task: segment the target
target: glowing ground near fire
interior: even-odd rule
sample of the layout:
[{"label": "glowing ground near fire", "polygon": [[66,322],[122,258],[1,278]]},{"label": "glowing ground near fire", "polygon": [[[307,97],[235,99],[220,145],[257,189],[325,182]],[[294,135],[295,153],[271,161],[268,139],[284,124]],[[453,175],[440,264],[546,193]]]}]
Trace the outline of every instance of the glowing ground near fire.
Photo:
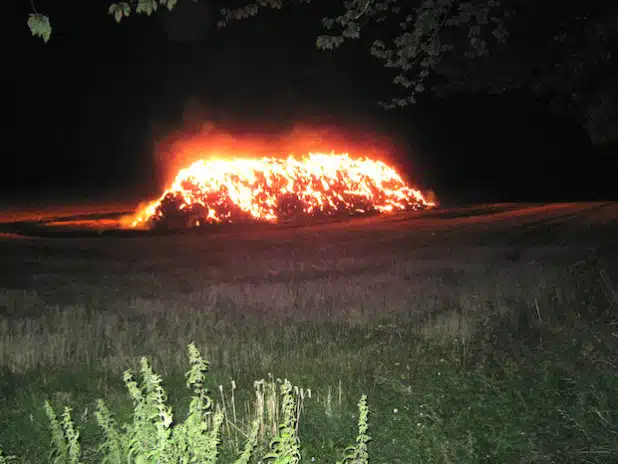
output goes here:
[{"label": "glowing ground near fire", "polygon": [[395,170],[382,161],[366,158],[353,158],[346,154],[333,154],[311,153],[304,157],[270,158],[240,158],[199,160],[180,170],[169,188],[155,201],[138,210],[131,223],[131,227],[158,227],[190,228],[212,223],[257,221],[274,223],[306,217],[323,217],[369,213],[385,213],[434,207],[435,203],[425,198],[421,192],[407,185]]}]

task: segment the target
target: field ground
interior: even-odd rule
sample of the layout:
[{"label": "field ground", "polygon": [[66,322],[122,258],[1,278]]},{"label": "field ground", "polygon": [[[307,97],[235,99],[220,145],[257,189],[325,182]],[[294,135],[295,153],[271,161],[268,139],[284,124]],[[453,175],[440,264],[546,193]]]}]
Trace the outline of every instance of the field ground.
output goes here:
[{"label": "field ground", "polygon": [[29,462],[45,462],[49,437],[42,402],[49,397],[56,408],[69,403],[83,432],[87,458],[95,447],[85,436],[98,437],[92,414],[95,399],[104,396],[125,420],[130,409],[121,379],[123,369],[136,367],[140,356],[148,356],[164,378],[178,415],[187,406],[183,374],[187,370],[186,345],[193,341],[211,363],[211,389],[216,399],[235,381],[238,418],[230,417],[225,433],[229,444],[241,437],[231,424],[244,428],[253,406],[253,381],[274,375],[311,390],[299,427],[306,461],[333,462],[354,437],[356,404],[361,393],[369,394],[372,461],[377,463],[452,462],[618,462],[618,329],[615,315],[618,305],[618,203],[568,203],[529,205],[501,204],[278,227],[226,227],[168,235],[117,230],[114,210],[8,214],[0,218],[0,448]]}]

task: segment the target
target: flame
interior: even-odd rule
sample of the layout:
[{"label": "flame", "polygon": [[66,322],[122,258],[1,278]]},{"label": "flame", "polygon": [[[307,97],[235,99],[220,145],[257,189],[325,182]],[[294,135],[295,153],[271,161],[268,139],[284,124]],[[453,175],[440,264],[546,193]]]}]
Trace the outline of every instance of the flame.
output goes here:
[{"label": "flame", "polygon": [[275,223],[288,219],[302,217],[331,216],[337,214],[355,214],[371,212],[384,213],[435,206],[434,202],[426,199],[421,192],[408,186],[397,172],[382,161],[365,158],[354,159],[347,154],[333,154],[312,153],[299,159],[291,155],[287,158],[242,158],[198,160],[186,168],[180,169],[172,183],[157,200],[151,202],[138,210],[131,224],[132,227],[150,227],[178,222],[184,227],[194,227],[210,223],[250,221],[262,221]]}]

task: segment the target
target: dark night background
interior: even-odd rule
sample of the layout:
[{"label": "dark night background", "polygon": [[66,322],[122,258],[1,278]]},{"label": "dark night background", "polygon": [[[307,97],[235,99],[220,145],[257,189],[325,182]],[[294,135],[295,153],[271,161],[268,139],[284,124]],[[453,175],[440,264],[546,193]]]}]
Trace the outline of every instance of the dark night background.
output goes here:
[{"label": "dark night background", "polygon": [[377,106],[377,100],[393,94],[389,71],[369,55],[366,43],[351,43],[336,52],[317,51],[314,40],[320,31],[320,10],[315,6],[262,14],[257,18],[232,24],[223,30],[216,27],[216,10],[186,11],[191,2],[179,2],[177,10],[148,17],[134,15],[117,25],[107,13],[107,0],[82,4],[49,0],[37,2],[37,8],[52,17],[53,39],[47,44],[31,36],[26,24],[29,2],[14,2],[15,10],[4,15],[5,31],[4,73],[8,80],[2,95],[5,124],[0,182],[2,197],[8,201],[30,201],[34,198],[82,199],[129,198],[136,201],[156,196],[160,192],[152,148],[157,138],[183,127],[188,114],[201,114],[218,126],[248,133],[270,132],[274,136],[299,122],[340,126],[345,129],[390,136],[398,148],[396,161],[423,188],[433,188],[442,202],[587,200],[615,198],[618,161],[614,146],[594,147],[578,123],[552,115],[544,103],[522,95],[492,97],[471,95],[445,99],[427,97],[412,108],[388,113]]}]

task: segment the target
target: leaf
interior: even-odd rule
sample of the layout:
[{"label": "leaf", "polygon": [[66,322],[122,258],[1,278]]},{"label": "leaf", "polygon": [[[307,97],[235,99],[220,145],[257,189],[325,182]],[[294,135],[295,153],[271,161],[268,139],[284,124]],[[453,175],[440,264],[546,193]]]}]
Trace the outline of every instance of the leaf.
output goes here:
[{"label": "leaf", "polygon": [[323,18],[322,20],[322,24],[324,28],[328,30],[332,29],[332,28],[334,24],[334,19],[332,18]]},{"label": "leaf", "polygon": [[401,74],[399,75],[398,75],[393,79],[393,83],[398,85],[402,85],[403,87],[408,88],[415,84],[403,75]]},{"label": "leaf", "polygon": [[168,8],[169,12],[170,11],[176,6],[178,0],[159,0],[159,4]]},{"label": "leaf", "polygon": [[331,50],[340,46],[344,42],[344,38],[340,36],[321,35],[317,37],[316,44],[317,48],[323,50]]},{"label": "leaf", "polygon": [[348,22],[342,32],[343,37],[349,39],[358,39],[360,36],[360,25],[356,22],[351,22]]},{"label": "leaf", "polygon": [[492,34],[496,39],[499,44],[502,44],[507,43],[506,42],[509,37],[509,33],[502,23],[500,23],[492,32]]},{"label": "leaf", "polygon": [[139,0],[137,4],[136,11],[139,14],[145,14],[149,16],[158,9],[158,4],[157,0]]},{"label": "leaf", "polygon": [[117,23],[121,21],[123,17],[128,17],[131,12],[131,8],[128,2],[120,2],[118,3],[113,3],[109,6],[108,10],[108,14],[112,15]]},{"label": "leaf", "polygon": [[52,29],[49,17],[42,14],[36,13],[29,14],[27,24],[33,36],[40,36],[46,44],[48,42],[51,36]]},{"label": "leaf", "polygon": [[470,27],[469,32],[469,37],[472,37],[479,36],[481,31],[481,27],[478,25],[474,25]]}]

